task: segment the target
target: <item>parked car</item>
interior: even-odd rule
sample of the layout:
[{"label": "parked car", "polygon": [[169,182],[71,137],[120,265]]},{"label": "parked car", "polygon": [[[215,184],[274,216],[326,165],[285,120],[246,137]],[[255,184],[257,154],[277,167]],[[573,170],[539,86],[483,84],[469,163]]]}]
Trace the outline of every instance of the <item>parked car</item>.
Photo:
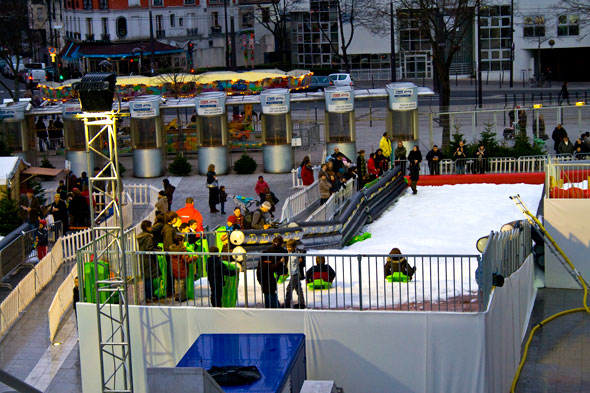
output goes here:
[{"label": "parked car", "polygon": [[330,74],[329,77],[335,86],[354,86],[354,82],[351,77],[350,74],[344,73],[337,73],[335,74]]},{"label": "parked car", "polygon": [[308,86],[308,91],[315,92],[319,91],[323,91],[325,88],[333,85],[333,83],[329,77],[327,76],[315,76],[315,75],[311,77],[311,81],[309,85]]},{"label": "parked car", "polygon": [[35,87],[40,83],[46,82],[47,78],[47,76],[45,70],[41,69],[30,69],[32,70],[27,70],[26,74],[26,83],[29,88],[31,88]]}]

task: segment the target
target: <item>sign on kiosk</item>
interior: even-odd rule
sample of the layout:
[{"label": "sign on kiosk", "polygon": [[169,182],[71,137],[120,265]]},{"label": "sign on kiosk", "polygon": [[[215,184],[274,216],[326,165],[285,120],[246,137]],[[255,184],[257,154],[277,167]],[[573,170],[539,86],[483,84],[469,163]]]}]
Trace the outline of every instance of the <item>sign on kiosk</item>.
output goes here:
[{"label": "sign on kiosk", "polygon": [[281,114],[288,113],[290,109],[289,91],[286,89],[271,89],[261,92],[261,98],[262,114]]},{"label": "sign on kiosk", "polygon": [[198,116],[212,116],[221,115],[225,113],[225,93],[217,92],[213,92],[209,93],[204,93],[196,97],[196,107]]},{"label": "sign on kiosk", "polygon": [[354,110],[354,94],[352,89],[348,88],[345,90],[342,88],[328,89],[328,87],[325,91],[327,108],[328,112],[333,113],[339,113],[350,112]]},{"label": "sign on kiosk", "polygon": [[418,103],[417,87],[414,84],[402,82],[404,83],[396,83],[388,84],[386,87],[389,94],[389,107],[391,110],[404,111],[417,109]]}]

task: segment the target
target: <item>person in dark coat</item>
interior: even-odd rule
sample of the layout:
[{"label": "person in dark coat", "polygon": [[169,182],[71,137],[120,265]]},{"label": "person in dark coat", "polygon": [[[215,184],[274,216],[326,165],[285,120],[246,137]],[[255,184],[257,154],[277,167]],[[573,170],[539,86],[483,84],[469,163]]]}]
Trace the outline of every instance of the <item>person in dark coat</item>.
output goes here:
[{"label": "person in dark coat", "polygon": [[485,173],[486,165],[486,158],[487,154],[485,150],[485,146],[482,144],[480,144],[475,154],[475,161],[473,169],[473,173],[476,174],[476,173],[483,174]]},{"label": "person in dark coat", "polygon": [[[153,300],[154,296],[153,291],[153,280],[160,276],[157,258],[155,255],[141,255],[142,263],[142,269],[144,280],[144,288],[146,301]],[[141,223],[142,232],[137,237],[138,251],[142,251],[151,252],[155,250],[156,246],[152,232],[152,225],[151,221],[146,220]]]},{"label": "person in dark coat", "polygon": [[89,224],[89,206],[86,199],[82,194],[80,190],[76,188],[74,188],[72,193],[72,197],[69,204],[69,211],[73,218],[72,226],[77,227],[87,227]]},{"label": "person in dark coat", "polygon": [[35,124],[36,133],[38,140],[39,146],[39,150],[40,152],[44,152],[47,145],[48,135],[47,129],[45,124],[42,118],[38,116],[38,120]]},{"label": "person in dark coat", "polygon": [[561,142],[563,142],[564,138],[568,136],[567,132],[564,127],[563,128],[561,124],[557,124],[557,125],[553,131],[552,135],[552,139],[554,142],[554,149],[556,153],[558,153],[558,149]]},{"label": "person in dark coat", "polygon": [[409,168],[411,184],[410,184],[414,195],[418,194],[417,193],[417,183],[419,179],[419,170],[420,168],[417,160],[412,160],[411,162],[410,160]]},{"label": "person in dark coat", "polygon": [[218,247],[213,246],[209,249],[210,255],[207,260],[207,264],[206,268],[207,272],[207,279],[209,283],[211,294],[210,298],[212,307],[222,307],[222,301],[224,281],[225,276],[236,276],[241,269],[229,269],[222,261],[221,256],[217,254],[219,251]]},{"label": "person in dark coat", "polygon": [[366,184],[368,177],[367,167],[367,163],[365,157],[365,150],[361,150],[358,152],[357,161],[357,166],[358,184],[358,188],[360,189]]},{"label": "person in dark coat", "polygon": [[414,160],[415,162],[415,163],[419,165],[421,163],[422,159],[423,158],[420,150],[418,145],[415,145],[408,155],[408,160],[411,164]]},{"label": "person in dark coat", "polygon": [[565,136],[562,141],[558,147],[558,153],[561,154],[573,154],[575,150],[574,151],[574,146],[571,142],[567,136]]},{"label": "person in dark coat", "polygon": [[567,101],[568,105],[570,105],[569,96],[568,86],[568,82],[567,81],[563,83],[561,89],[559,93],[558,100],[558,104],[561,105],[563,101]]},{"label": "person in dark coat", "polygon": [[410,266],[405,257],[395,257],[392,255],[400,255],[402,254],[399,248],[393,248],[389,254],[393,256],[387,258],[386,263],[384,267],[384,273],[385,277],[390,276],[394,273],[401,273],[407,276],[411,280],[416,271],[415,267]]},{"label": "person in dark coat", "polygon": [[165,224],[162,229],[163,245],[163,251],[171,251],[171,248],[174,244],[174,237],[177,231],[175,225],[180,219],[176,212],[170,211],[165,215]]},{"label": "person in dark coat", "polygon": [[426,158],[428,162],[430,175],[440,175],[440,163],[443,158],[443,153],[439,150],[437,145],[434,145],[432,149],[427,153]]},{"label": "person in dark coat", "polygon": [[403,174],[405,174],[406,166],[407,154],[407,150],[403,144],[402,141],[398,141],[398,144],[394,151],[395,166],[396,165],[401,165],[402,173]]},{"label": "person in dark coat", "polygon": [[316,256],[316,264],[306,271],[306,283],[312,283],[315,279],[320,279],[326,282],[332,283],[336,277],[336,273],[331,266],[326,264],[325,256]]},{"label": "person in dark coat", "polygon": [[49,210],[49,214],[52,214],[55,222],[61,221],[62,225],[62,231],[65,235],[69,229],[68,210],[67,206],[62,198],[60,193],[56,193],[54,197],[54,201],[50,206]]},{"label": "person in dark coat", "polygon": [[374,160],[376,169],[379,171],[379,176],[381,176],[387,169],[387,158],[383,155],[383,151],[380,148],[376,150]]},{"label": "person in dark coat", "polygon": [[460,141],[458,146],[456,150],[453,154],[453,156],[456,161],[455,163],[456,169],[457,174],[465,174],[465,168],[467,155],[466,153],[466,149],[464,146],[464,142]]},{"label": "person in dark coat", "polygon": [[[285,269],[284,264],[284,258],[279,256],[261,256],[256,273],[257,280],[261,286],[264,298],[265,308],[279,308],[279,302],[277,292],[277,281],[274,274],[280,275],[284,274]],[[281,236],[278,236],[273,239],[272,246],[262,253],[282,253],[286,254],[287,250],[283,246],[283,240]]]},{"label": "person in dark coat", "polygon": [[165,214],[157,214],[156,217],[151,229],[151,232],[154,238],[154,243],[156,246],[161,243],[163,244],[163,228],[165,224]]},{"label": "person in dark coat", "polygon": [[270,210],[270,214],[273,218],[276,210],[276,205],[279,201],[279,200],[274,193],[267,188],[262,195],[261,204],[265,202],[269,202],[271,206]]},{"label": "person in dark coat", "polygon": [[28,223],[31,227],[31,229],[37,228],[38,223],[40,208],[40,204],[38,199],[34,195],[34,191],[30,189],[26,191],[26,195],[21,197],[20,208],[20,216],[23,221]]},{"label": "person in dark coat", "polygon": [[215,171],[215,165],[211,164],[208,167],[208,168],[206,185],[209,191],[209,205],[211,213],[216,213],[220,211],[215,207],[219,202],[219,191],[217,177]]},{"label": "person in dark coat", "polygon": [[163,181],[165,196],[166,194],[168,205],[168,210],[171,210],[171,207],[173,199],[173,195],[175,191],[175,187],[171,185],[168,179],[164,179]]}]

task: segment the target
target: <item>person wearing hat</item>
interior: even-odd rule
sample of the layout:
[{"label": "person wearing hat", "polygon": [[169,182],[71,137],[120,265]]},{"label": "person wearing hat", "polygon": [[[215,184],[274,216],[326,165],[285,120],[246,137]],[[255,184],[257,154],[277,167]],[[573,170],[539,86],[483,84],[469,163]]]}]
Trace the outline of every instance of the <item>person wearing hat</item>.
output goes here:
[{"label": "person wearing hat", "polygon": [[236,217],[232,215],[233,216],[229,216],[227,220],[227,230],[230,231],[230,232],[239,228],[236,224]]},{"label": "person wearing hat", "polygon": [[266,229],[270,228],[270,224],[267,224],[266,221],[265,214],[269,212],[272,207],[271,202],[265,201],[253,214],[251,224],[253,229]]},{"label": "person wearing hat", "polygon": [[47,255],[48,243],[48,238],[47,221],[43,219],[39,221],[39,226],[36,233],[36,237],[37,251],[38,260],[40,261]]}]

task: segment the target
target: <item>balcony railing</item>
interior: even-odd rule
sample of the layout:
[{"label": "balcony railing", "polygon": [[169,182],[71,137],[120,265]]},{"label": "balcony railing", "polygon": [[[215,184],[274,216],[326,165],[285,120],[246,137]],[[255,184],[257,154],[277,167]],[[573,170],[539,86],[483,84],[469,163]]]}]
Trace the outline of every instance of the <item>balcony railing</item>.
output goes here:
[{"label": "balcony railing", "polygon": [[187,31],[187,35],[198,35],[198,28],[188,28],[186,29]]},{"label": "balcony railing", "polygon": [[212,26],[211,29],[211,33],[213,34],[217,34],[222,32],[221,26]]},{"label": "balcony railing", "polygon": [[88,41],[94,41],[94,34],[86,34],[85,36],[85,40]]},{"label": "balcony railing", "polygon": [[166,33],[165,35],[165,30],[156,30],[156,35],[158,38],[165,37]]}]

